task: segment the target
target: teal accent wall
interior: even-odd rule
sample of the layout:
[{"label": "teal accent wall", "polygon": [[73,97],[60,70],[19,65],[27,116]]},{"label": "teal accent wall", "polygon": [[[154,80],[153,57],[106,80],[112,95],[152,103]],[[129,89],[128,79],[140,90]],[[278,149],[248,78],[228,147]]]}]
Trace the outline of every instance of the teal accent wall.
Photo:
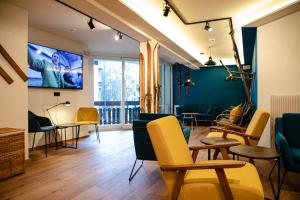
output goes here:
[{"label": "teal accent wall", "polygon": [[255,27],[242,27],[243,46],[244,52],[244,63],[252,66],[252,69],[251,69],[254,75],[253,87],[251,99],[254,106],[254,110],[252,111],[256,110],[257,106],[257,59],[257,48],[256,44],[257,38],[257,28]]},{"label": "teal accent wall", "polygon": [[252,71],[254,75],[253,78],[254,76],[253,87],[252,95],[251,99],[252,97],[252,102],[254,106],[254,110],[258,109],[257,108],[258,90],[257,91],[258,86],[257,75],[257,45],[256,41],[255,41],[253,57],[252,64]]},{"label": "teal accent wall", "polygon": [[[242,83],[240,80],[234,81],[226,81],[223,79],[228,75],[225,69],[221,66],[208,67],[204,67],[199,70],[195,70],[189,69],[189,76],[195,84],[195,86],[189,88],[189,95],[185,97],[185,87],[180,87],[181,95],[179,98],[178,93],[178,66],[180,66],[181,74],[181,83],[184,83],[185,79],[185,66],[181,64],[174,64],[173,67],[173,97],[174,105],[193,104],[207,104],[211,105],[213,104],[217,105],[220,109],[222,111],[233,105],[237,105],[246,101],[246,97],[244,91]],[[229,66],[233,71],[237,71],[236,66]]]}]

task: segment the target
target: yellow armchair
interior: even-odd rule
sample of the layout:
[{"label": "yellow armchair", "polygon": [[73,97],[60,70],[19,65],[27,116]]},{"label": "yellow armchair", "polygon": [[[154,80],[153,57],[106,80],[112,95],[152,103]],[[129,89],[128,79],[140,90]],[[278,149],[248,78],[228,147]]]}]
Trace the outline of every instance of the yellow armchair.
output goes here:
[{"label": "yellow armchair", "polygon": [[95,129],[97,138],[100,144],[100,139],[99,135],[98,126],[100,119],[99,113],[98,112],[96,108],[90,107],[80,107],[77,112],[76,117],[76,122],[82,125],[95,125]]},{"label": "yellow armchair", "polygon": [[213,129],[219,132],[212,132],[208,133],[207,137],[222,137],[227,138],[234,139],[238,140],[241,144],[252,145],[257,145],[258,142],[260,138],[269,119],[270,114],[267,112],[261,109],[257,109],[254,114],[247,128],[242,127],[234,125],[229,125],[225,127],[227,128],[217,127],[211,127],[211,131]]},{"label": "yellow armchair", "polygon": [[196,157],[195,153],[202,149],[209,148],[206,146],[192,147],[193,153],[191,154],[189,148],[186,143],[179,124],[177,120],[174,116],[169,116],[152,121],[147,124],[147,129],[157,158],[161,169],[163,178],[172,199],[187,200],[195,200],[204,199],[208,200],[227,199],[234,199],[253,200],[264,199],[263,189],[256,169],[252,164],[240,161],[220,160],[196,162],[194,161]]}]

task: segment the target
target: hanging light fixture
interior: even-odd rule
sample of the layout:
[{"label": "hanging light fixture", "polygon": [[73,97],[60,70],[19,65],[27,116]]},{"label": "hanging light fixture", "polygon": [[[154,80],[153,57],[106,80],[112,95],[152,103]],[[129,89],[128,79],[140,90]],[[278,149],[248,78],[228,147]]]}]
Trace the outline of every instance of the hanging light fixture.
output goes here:
[{"label": "hanging light fixture", "polygon": [[209,22],[206,22],[206,24],[204,28],[206,31],[211,32],[212,31],[212,27],[210,26]]},{"label": "hanging light fixture", "polygon": [[182,86],[187,87],[191,87],[195,86],[195,81],[194,83],[191,79],[187,79],[185,83],[182,84]]},{"label": "hanging light fixture", "polygon": [[209,45],[209,58],[207,62],[204,64],[208,66],[212,66],[216,65],[216,64],[215,60],[214,62],[211,56],[211,48]]}]

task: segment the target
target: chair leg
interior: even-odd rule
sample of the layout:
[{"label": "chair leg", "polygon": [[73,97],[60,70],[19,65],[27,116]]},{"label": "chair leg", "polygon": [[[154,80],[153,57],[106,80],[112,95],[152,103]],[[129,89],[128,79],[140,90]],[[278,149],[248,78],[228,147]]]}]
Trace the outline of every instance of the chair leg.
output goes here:
[{"label": "chair leg", "polygon": [[55,136],[56,150],[58,149],[57,138],[58,132],[56,128],[54,131]]},{"label": "chair leg", "polygon": [[35,139],[36,133],[35,131],[34,136],[32,146],[32,152],[34,148]]},{"label": "chair leg", "polygon": [[97,139],[100,145],[100,140],[98,128],[98,125],[96,123],[95,127]]},{"label": "chair leg", "polygon": [[140,166],[139,166],[135,172],[133,172],[137,161],[139,159],[136,158],[132,169],[129,177],[129,182],[131,182],[131,181],[135,176],[141,168],[143,164],[144,160],[142,160],[142,162]]}]

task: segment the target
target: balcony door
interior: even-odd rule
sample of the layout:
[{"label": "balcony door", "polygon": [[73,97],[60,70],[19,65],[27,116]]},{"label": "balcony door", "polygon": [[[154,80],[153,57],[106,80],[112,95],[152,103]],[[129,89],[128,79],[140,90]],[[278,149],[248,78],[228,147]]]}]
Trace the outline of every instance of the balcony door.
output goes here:
[{"label": "balcony door", "polygon": [[97,108],[99,112],[100,116],[100,123],[102,126],[101,128],[117,129],[120,128],[130,128],[133,120],[138,117],[139,111],[139,62],[135,60],[114,60],[94,59],[94,104]]}]

